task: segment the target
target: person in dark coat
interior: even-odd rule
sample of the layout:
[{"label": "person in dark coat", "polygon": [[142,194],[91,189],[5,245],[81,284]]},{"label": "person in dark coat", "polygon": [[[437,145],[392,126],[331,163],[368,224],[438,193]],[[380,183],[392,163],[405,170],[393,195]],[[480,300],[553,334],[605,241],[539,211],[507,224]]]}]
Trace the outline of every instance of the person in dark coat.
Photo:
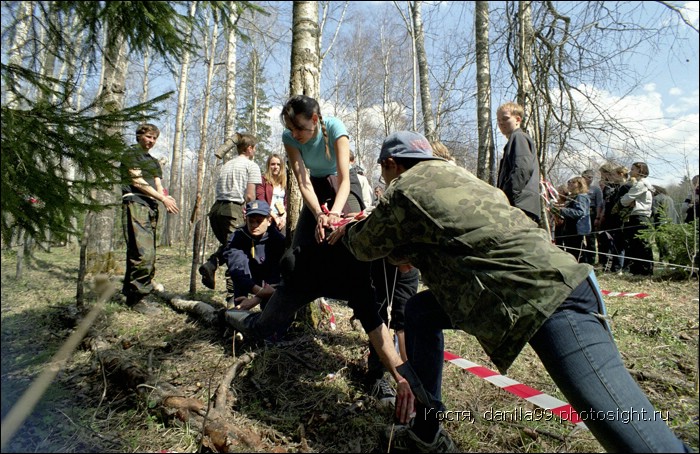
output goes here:
[{"label": "person in dark coat", "polygon": [[539,223],[541,208],[541,203],[539,190],[540,174],[536,148],[530,136],[520,128],[524,112],[523,107],[515,103],[510,102],[500,106],[497,111],[497,120],[500,131],[508,140],[503,151],[503,156],[500,162],[497,181],[497,187],[505,193],[511,205],[521,209],[532,219]]}]

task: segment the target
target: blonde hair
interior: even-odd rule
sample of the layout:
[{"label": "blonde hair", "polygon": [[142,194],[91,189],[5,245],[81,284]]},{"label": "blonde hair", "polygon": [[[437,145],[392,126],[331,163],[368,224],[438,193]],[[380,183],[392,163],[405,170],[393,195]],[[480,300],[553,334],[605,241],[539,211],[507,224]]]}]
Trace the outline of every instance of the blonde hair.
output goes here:
[{"label": "blonde hair", "polygon": [[287,100],[282,109],[280,116],[280,120],[285,128],[290,129],[289,125],[293,126],[297,129],[302,129],[294,120],[297,114],[300,114],[311,120],[314,113],[318,116],[325,143],[325,155],[327,160],[331,160],[328,134],[320,111],[320,107],[317,101],[313,98],[303,95],[296,95]]},{"label": "blonde hair", "polygon": [[[266,170],[264,174],[265,179],[269,182],[275,186],[280,186],[286,188],[287,181],[285,161],[281,157],[280,155],[275,153],[271,155],[267,158],[266,165]],[[273,158],[277,158],[280,162],[280,171],[279,176],[275,177],[271,170],[270,163]]]},{"label": "blonde hair", "polygon": [[250,134],[244,133],[235,133],[233,139],[236,145],[237,149],[239,155],[245,153],[248,147],[254,147],[257,145],[257,141],[256,137]]},{"label": "blonde hair", "polygon": [[433,150],[433,155],[444,159],[449,161],[453,159],[452,155],[448,149],[441,141],[435,141],[430,143]]},{"label": "blonde hair", "polygon": [[630,170],[626,167],[622,165],[617,167],[616,166],[614,173],[625,181],[629,178],[629,174]]},{"label": "blonde hair", "polygon": [[588,191],[588,185],[584,177],[580,176],[577,176],[570,179],[567,183],[567,187],[571,187],[572,189],[570,195],[586,194]]},{"label": "blonde hair", "polygon": [[523,118],[524,114],[524,108],[520,105],[514,102],[507,102],[500,106],[497,110],[497,112],[508,112],[519,117]]}]

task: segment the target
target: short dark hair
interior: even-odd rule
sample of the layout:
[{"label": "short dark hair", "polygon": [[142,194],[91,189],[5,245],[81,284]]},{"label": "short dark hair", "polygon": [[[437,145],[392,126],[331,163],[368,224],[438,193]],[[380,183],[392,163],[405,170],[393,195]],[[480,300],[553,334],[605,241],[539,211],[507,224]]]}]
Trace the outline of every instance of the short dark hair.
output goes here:
[{"label": "short dark hair", "polygon": [[654,190],[656,194],[662,194],[666,195],[667,193],[666,189],[660,186],[654,185],[653,186]]},{"label": "short dark hair", "polygon": [[144,123],[140,125],[139,125],[136,130],[136,135],[137,137],[146,133],[151,132],[155,133],[157,137],[158,136],[160,135],[160,131],[158,127],[153,124],[149,123]]},{"label": "short dark hair", "polygon": [[636,162],[632,164],[633,167],[637,167],[638,171],[639,169],[639,174],[643,177],[648,177],[649,175],[649,169],[647,164],[643,162]]},{"label": "short dark hair", "polygon": [[404,166],[403,167],[408,170],[417,164],[424,162],[423,160],[408,158],[394,157],[392,158],[396,163],[398,165]]}]

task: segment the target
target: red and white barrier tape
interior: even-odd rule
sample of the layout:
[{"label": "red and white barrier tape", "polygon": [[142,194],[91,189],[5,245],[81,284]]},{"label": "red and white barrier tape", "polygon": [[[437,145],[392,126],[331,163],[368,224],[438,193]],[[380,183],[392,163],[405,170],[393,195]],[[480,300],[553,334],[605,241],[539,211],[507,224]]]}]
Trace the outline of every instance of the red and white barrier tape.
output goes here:
[{"label": "red and white barrier tape", "polygon": [[444,351],[444,359],[449,362],[499,387],[508,392],[549,411],[562,419],[567,420],[579,428],[586,428],[585,424],[571,405],[556,398],[543,393],[540,391],[518,382],[496,372],[460,357],[447,351]]},{"label": "red and white barrier tape", "polygon": [[606,290],[601,290],[601,293],[606,296],[613,297],[621,296],[628,297],[644,298],[652,295],[649,294],[643,293],[638,293],[618,292],[614,292]]},{"label": "red and white barrier tape", "polygon": [[336,328],[336,322],[334,314],[331,307],[325,300],[321,300],[321,307],[322,311],[327,313],[330,317],[329,325],[330,325],[331,330],[335,330]]}]

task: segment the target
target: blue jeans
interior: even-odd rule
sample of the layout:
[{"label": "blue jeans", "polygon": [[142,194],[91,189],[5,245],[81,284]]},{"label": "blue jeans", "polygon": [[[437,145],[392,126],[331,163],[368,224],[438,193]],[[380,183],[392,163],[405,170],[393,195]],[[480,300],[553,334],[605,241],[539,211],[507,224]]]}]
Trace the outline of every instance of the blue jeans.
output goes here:
[{"label": "blue jeans", "polygon": [[[606,324],[596,315],[605,313],[595,276],[591,273],[590,277],[578,286],[530,340],[530,344],[538,355],[549,374],[571,405],[575,408],[595,437],[607,451],[642,452],[688,452],[687,448],[673,433],[664,421],[655,413],[652,405],[626,369]],[[450,320],[430,291],[423,291],[408,301],[406,309],[406,323],[405,332],[409,361],[425,387],[437,400],[441,400],[441,390],[444,344],[442,329],[452,328]],[[435,421],[425,420],[433,414],[417,403],[414,427],[419,431],[421,426],[434,425]],[[597,417],[602,414],[619,416],[608,418]]]}]

